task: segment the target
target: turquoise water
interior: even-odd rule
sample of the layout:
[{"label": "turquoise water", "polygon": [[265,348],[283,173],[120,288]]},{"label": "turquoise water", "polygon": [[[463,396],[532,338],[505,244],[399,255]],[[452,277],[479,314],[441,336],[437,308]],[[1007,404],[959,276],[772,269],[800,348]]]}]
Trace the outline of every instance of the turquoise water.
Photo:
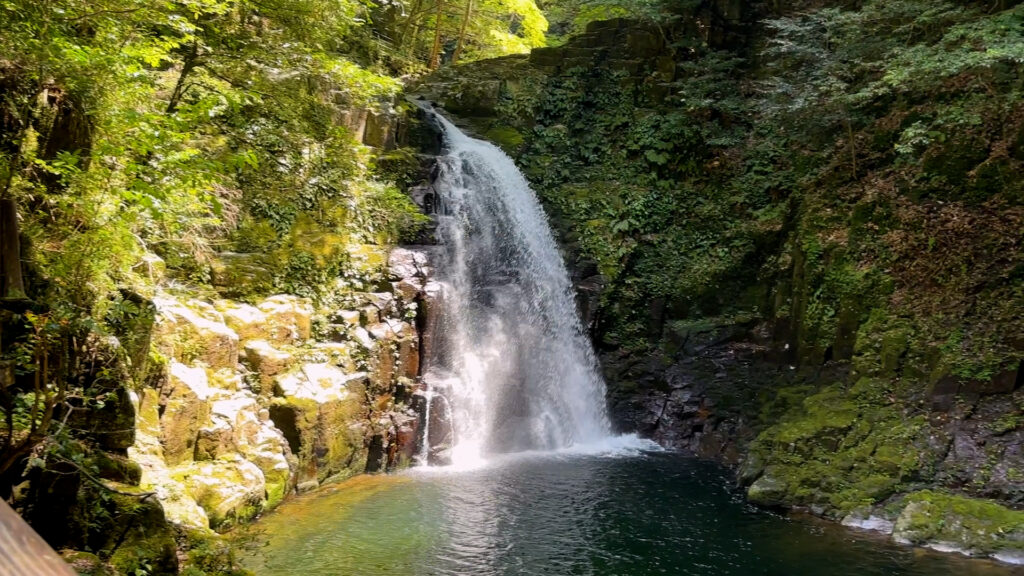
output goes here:
[{"label": "turquoise water", "polygon": [[244,553],[244,565],[259,576],[511,575],[741,575],[874,576],[913,575],[1002,576],[1015,573],[1013,568],[990,562],[895,545],[885,539],[817,520],[787,518],[749,506],[732,488],[728,474],[715,465],[666,453],[631,457],[515,456],[474,471],[416,471],[389,477],[365,477],[291,501],[260,521]]}]

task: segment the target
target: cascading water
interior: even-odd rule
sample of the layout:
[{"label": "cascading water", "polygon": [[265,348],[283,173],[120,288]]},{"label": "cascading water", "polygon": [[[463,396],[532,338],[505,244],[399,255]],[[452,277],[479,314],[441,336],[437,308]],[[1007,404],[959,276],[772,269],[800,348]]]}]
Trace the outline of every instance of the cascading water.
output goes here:
[{"label": "cascading water", "polygon": [[443,117],[435,115],[444,132],[446,155],[440,158],[434,188],[437,194],[438,234],[443,255],[436,271],[443,288],[443,310],[424,377],[431,389],[450,399],[454,442],[450,460],[457,465],[474,464],[490,453],[557,449],[600,441],[611,434],[605,407],[605,387],[597,369],[597,361],[577,315],[571,282],[538,199],[512,160],[494,145],[467,136]]}]

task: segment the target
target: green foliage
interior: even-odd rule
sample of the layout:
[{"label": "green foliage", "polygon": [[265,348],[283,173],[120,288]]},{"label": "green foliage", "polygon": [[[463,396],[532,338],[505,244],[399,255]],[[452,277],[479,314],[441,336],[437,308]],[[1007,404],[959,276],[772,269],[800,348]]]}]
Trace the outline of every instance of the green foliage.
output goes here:
[{"label": "green foliage", "polygon": [[[130,383],[139,384],[146,353],[136,350],[135,332],[146,333],[146,312],[136,303],[154,295],[166,267],[169,284],[214,293],[207,284],[226,271],[220,252],[246,252],[233,261],[248,263],[251,283],[233,288],[247,297],[274,290],[322,298],[329,289],[377,275],[349,257],[351,247],[367,245],[376,253],[417,234],[426,220],[394,183],[414,158],[408,151],[384,151],[393,144],[395,124],[406,109],[396,103],[401,83],[358,51],[366,37],[383,28],[368,21],[377,4],[360,0],[212,0],[169,2],[162,0],[51,0],[44,2],[0,1],[0,195],[17,203],[30,312],[4,319],[3,360],[15,369],[16,385],[0,390],[0,474],[5,474],[27,454],[85,431],[69,430],[60,419],[66,403],[78,409],[98,409]],[[538,23],[533,19],[520,39],[536,44]]]},{"label": "green foliage", "polygon": [[570,36],[582,33],[590,22],[620,18],[643,19],[658,19],[664,16],[669,3],[662,0],[539,0],[540,5],[551,24],[549,35],[549,42],[556,44],[564,43]]},{"label": "green foliage", "polygon": [[618,310],[611,317],[621,321],[607,337],[623,345],[644,346],[645,319],[642,302],[664,297],[683,306],[692,305],[724,275],[729,276],[745,266],[766,224],[752,214],[765,208],[765,193],[718,178],[722,164],[719,154],[743,141],[743,117],[750,108],[740,97],[736,81],[744,61],[729,53],[704,51],[701,59],[680,65],[668,90],[672,96],[663,104],[630,79],[626,71],[604,68],[570,70],[537,88],[528,83],[504,95],[498,105],[499,122],[525,136],[519,159],[547,206],[586,259],[596,263],[601,273],[614,283],[615,291],[605,295]]},{"label": "green foliage", "polygon": [[426,67],[436,68],[435,64],[466,62],[526,52],[533,48],[545,45],[548,22],[535,0],[391,0],[380,3],[377,34],[386,42],[383,54],[395,70],[403,72],[421,70]]}]

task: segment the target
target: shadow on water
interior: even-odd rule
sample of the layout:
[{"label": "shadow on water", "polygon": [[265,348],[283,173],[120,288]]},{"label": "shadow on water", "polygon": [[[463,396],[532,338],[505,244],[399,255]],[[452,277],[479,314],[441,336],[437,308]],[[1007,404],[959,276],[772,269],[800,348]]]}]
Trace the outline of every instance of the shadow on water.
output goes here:
[{"label": "shadow on water", "polygon": [[729,473],[712,464],[669,454],[652,454],[641,457],[547,456],[538,455],[504,459],[498,464],[471,471],[422,469],[395,476],[361,477],[326,490],[292,500],[259,522],[243,554],[244,565],[259,576],[492,575],[677,575],[940,576],[1007,576],[1015,569],[985,560],[971,559],[896,545],[885,539],[817,520],[787,518],[752,507],[730,488]]}]

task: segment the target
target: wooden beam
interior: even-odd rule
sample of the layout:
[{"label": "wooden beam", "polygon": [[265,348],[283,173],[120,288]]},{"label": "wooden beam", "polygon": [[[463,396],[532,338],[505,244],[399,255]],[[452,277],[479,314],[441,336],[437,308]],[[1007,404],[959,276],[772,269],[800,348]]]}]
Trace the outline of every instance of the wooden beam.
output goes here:
[{"label": "wooden beam", "polygon": [[0,498],[0,576],[77,576],[73,570],[4,500]]}]

